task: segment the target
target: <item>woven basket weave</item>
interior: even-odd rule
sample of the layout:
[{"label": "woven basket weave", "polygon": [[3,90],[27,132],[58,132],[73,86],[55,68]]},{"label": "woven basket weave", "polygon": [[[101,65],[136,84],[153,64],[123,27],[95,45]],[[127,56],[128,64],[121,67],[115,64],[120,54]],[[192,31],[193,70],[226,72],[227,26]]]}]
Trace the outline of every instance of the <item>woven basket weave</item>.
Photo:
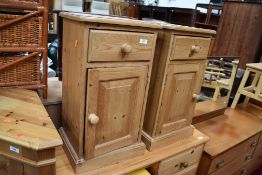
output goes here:
[{"label": "woven basket weave", "polygon": [[[39,84],[40,82],[40,61],[39,56],[33,56],[33,57],[23,61],[18,64],[13,65],[2,70],[0,70],[0,87],[3,86],[15,86]],[[5,64],[9,63],[16,60],[20,58],[21,57],[15,56],[0,56],[0,67]]]},{"label": "woven basket weave", "polygon": [[43,1],[45,0],[4,0],[5,2],[20,3],[34,4],[39,5],[43,5]]},{"label": "woven basket weave", "polygon": [[[0,47],[32,47],[41,46],[43,41],[42,30],[42,17],[38,17],[34,16],[36,17],[30,17],[9,26],[5,27],[4,28],[0,30]],[[10,20],[20,17],[22,15],[1,14],[0,15],[0,24],[4,23]]]}]

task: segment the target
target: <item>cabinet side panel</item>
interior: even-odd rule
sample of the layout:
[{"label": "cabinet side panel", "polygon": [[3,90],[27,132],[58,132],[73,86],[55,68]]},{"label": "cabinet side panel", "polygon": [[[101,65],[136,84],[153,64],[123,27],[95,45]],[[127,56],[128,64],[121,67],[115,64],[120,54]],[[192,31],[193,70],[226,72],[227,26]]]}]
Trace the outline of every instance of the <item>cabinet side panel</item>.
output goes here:
[{"label": "cabinet side panel", "polygon": [[171,34],[168,32],[159,32],[158,35],[155,53],[151,77],[147,103],[143,128],[144,131],[151,136],[153,136],[155,131],[154,132],[157,118],[157,114],[159,107],[159,100],[161,95],[163,84],[164,77],[166,69],[167,59],[168,56],[170,51],[170,46]]},{"label": "cabinet side panel", "polygon": [[63,116],[62,121],[64,130],[70,142],[78,156],[81,157],[83,156],[83,145],[84,123],[85,95],[86,83],[86,72],[88,31],[85,24],[64,19],[63,44],[63,72],[62,95],[62,114]]}]

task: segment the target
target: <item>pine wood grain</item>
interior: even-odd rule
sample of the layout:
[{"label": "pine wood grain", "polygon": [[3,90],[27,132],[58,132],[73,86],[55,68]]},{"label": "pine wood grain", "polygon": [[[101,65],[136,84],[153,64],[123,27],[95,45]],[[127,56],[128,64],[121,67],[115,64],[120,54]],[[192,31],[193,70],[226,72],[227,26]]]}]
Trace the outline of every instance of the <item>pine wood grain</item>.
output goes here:
[{"label": "pine wood grain", "polygon": [[[187,138],[183,139],[178,142],[171,144],[151,152],[147,151],[146,151],[144,155],[134,157],[130,159],[121,161],[119,163],[112,165],[106,166],[102,168],[90,172],[82,173],[77,174],[79,175],[95,175],[102,174],[109,175],[113,174],[116,175],[125,174],[141,168],[143,168],[155,163],[161,160],[180,153],[184,151],[205,143],[208,139],[208,137],[207,137],[197,130],[195,130],[193,135]],[[57,175],[71,175],[75,174],[62,148],[60,147],[56,152],[57,161],[56,168],[57,166],[56,171]]]},{"label": "pine wood grain", "polygon": [[[213,157],[217,156],[219,154],[223,153],[224,151],[229,149],[243,141],[261,131],[262,131],[262,120],[245,109],[247,107],[239,106],[234,110],[229,108],[225,112],[225,114],[215,118],[193,125],[202,132],[207,135],[212,139],[207,142],[204,149],[206,153]],[[259,115],[262,110],[258,110],[253,112]],[[248,108],[253,108],[251,103]]]},{"label": "pine wood grain", "polygon": [[47,148],[54,147],[61,145],[62,141],[51,120],[49,117],[36,92],[20,89],[0,89],[0,139],[6,141],[28,148],[36,150],[39,150]]}]

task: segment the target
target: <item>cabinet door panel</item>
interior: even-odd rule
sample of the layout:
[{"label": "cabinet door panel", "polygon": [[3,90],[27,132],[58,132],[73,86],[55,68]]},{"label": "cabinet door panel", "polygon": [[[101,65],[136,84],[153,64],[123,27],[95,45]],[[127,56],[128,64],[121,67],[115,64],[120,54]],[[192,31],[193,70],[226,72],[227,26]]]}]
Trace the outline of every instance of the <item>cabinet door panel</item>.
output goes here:
[{"label": "cabinet door panel", "polygon": [[[87,102],[86,125],[86,136],[85,140],[86,146],[85,154],[88,159],[114,150],[123,147],[130,145],[138,141],[141,126],[143,103],[145,96],[145,91],[147,80],[148,67],[127,67],[125,68],[120,68],[92,69],[88,70]],[[88,116],[93,113],[99,117],[99,121],[96,125],[92,125],[88,120]]]},{"label": "cabinet door panel", "polygon": [[192,111],[194,107],[195,103],[192,99],[192,96],[197,88],[200,75],[198,74],[203,70],[200,64],[189,64],[170,64],[168,67],[166,78],[164,85],[163,95],[162,96],[160,109],[158,117],[158,122],[156,130],[156,135],[164,134],[184,127],[191,123]]}]

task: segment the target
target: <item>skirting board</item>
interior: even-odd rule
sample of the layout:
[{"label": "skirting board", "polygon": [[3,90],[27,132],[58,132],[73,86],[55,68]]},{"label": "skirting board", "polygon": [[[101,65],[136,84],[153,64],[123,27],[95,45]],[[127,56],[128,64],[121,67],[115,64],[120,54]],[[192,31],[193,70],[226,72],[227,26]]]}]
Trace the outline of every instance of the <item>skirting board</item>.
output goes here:
[{"label": "skirting board", "polygon": [[190,126],[188,126],[178,130],[172,132],[161,136],[155,137],[154,138],[147,134],[146,132],[142,131],[142,139],[143,141],[146,145],[147,150],[151,151],[169,144],[171,144],[186,137],[192,136],[193,134],[194,128],[191,124]]},{"label": "skirting board", "polygon": [[64,149],[69,160],[75,172],[76,173],[80,173],[85,172],[92,171],[96,169],[114,164],[118,163],[121,161],[132,158],[138,156],[143,155],[146,149],[145,145],[143,142],[139,142],[126,147],[125,147],[112,151],[89,160],[80,159],[75,152],[68,139],[62,127],[59,130],[62,138],[64,142]]}]

